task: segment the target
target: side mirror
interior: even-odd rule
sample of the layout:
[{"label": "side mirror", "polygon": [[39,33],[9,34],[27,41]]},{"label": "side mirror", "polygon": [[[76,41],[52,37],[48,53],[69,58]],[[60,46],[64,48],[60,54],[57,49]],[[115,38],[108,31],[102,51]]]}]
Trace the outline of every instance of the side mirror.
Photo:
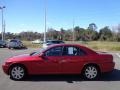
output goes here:
[{"label": "side mirror", "polygon": [[41,53],[39,56],[39,57],[44,58],[45,58],[44,53]]},{"label": "side mirror", "polygon": [[44,55],[46,54],[42,53],[38,56],[40,57],[46,61],[49,59]]}]

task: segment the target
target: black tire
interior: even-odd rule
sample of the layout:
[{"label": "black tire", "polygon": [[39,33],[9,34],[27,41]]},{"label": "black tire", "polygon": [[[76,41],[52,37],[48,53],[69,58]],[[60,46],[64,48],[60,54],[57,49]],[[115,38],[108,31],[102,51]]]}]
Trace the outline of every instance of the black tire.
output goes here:
[{"label": "black tire", "polygon": [[15,65],[11,67],[9,72],[11,80],[12,79],[13,80],[18,80],[16,81],[23,80],[25,78],[27,73],[26,74],[26,70],[24,66],[20,65]]},{"label": "black tire", "polygon": [[11,47],[8,47],[8,49],[11,49]]},{"label": "black tire", "polygon": [[98,67],[95,65],[88,65],[84,67],[82,73],[83,78],[86,80],[97,80],[100,75],[100,71],[99,67]]}]

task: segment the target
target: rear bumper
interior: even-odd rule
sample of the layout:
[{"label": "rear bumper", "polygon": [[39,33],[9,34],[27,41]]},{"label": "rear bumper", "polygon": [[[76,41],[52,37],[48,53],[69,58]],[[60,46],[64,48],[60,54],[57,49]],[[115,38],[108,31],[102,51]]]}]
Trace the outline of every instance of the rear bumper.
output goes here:
[{"label": "rear bumper", "polygon": [[6,47],[6,45],[0,45],[0,47]]},{"label": "rear bumper", "polygon": [[2,65],[2,68],[5,74],[9,75],[9,66],[5,65]]},{"label": "rear bumper", "polygon": [[108,72],[112,72],[113,71],[115,66],[115,62],[106,62],[108,63],[103,63],[101,66],[101,72],[103,73]]}]

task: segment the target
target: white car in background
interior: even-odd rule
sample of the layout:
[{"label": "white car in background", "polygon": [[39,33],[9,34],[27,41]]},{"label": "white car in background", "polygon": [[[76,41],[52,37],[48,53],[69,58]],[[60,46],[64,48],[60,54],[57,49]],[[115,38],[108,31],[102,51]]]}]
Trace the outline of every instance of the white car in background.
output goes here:
[{"label": "white car in background", "polygon": [[10,49],[17,49],[18,47],[18,49],[22,48],[26,48],[25,47],[22,42],[18,39],[13,39],[8,42],[8,46],[6,46]]},{"label": "white car in background", "polygon": [[31,42],[34,44],[40,44],[44,41],[42,41],[38,39],[35,40]]}]

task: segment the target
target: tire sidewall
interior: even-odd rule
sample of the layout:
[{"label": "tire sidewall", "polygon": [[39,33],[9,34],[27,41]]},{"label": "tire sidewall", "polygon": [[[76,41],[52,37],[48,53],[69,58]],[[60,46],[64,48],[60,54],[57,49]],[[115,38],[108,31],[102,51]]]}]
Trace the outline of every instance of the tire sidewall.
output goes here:
[{"label": "tire sidewall", "polygon": [[[100,71],[98,67],[94,65],[89,65],[85,66],[82,72],[82,75],[85,80],[97,80],[100,75]],[[97,73],[96,77],[95,77],[91,79],[86,76],[85,72],[88,67],[92,67],[96,68],[97,72]]]},{"label": "tire sidewall", "polygon": [[[25,67],[24,67],[21,65],[15,65],[11,67],[9,71],[10,78],[13,80],[18,81],[23,80],[26,76],[26,71]],[[24,76],[22,78],[18,79],[14,78],[12,75],[12,69],[16,67],[20,67],[23,68],[24,72]]]}]

